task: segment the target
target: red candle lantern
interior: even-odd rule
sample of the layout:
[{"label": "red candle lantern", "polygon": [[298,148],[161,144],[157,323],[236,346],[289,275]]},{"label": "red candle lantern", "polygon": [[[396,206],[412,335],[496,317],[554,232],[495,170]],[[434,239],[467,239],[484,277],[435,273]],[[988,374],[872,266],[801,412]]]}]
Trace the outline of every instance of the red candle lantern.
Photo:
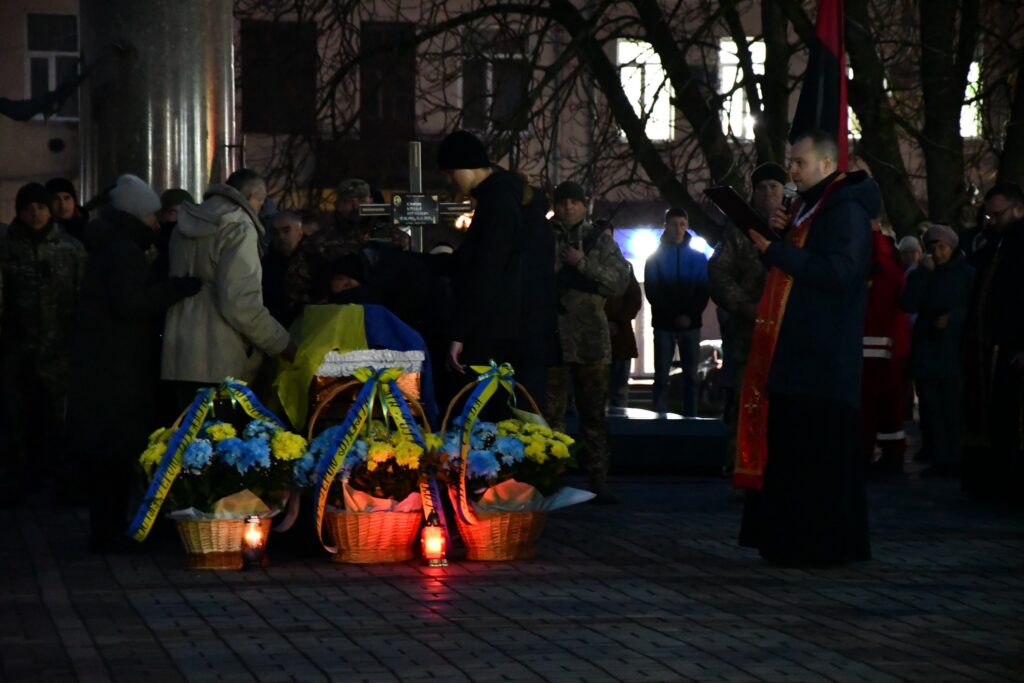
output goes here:
[{"label": "red candle lantern", "polygon": [[423,557],[431,567],[443,567],[448,565],[445,557],[446,549],[446,541],[444,530],[441,526],[437,512],[433,511],[428,517],[421,536],[421,541]]}]

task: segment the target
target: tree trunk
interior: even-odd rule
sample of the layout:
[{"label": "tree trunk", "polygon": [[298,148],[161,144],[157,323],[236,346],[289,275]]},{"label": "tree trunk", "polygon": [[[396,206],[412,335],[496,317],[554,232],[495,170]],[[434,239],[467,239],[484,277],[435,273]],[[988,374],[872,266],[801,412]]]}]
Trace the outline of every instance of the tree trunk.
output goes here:
[{"label": "tree trunk", "polygon": [[722,131],[719,113],[708,105],[690,72],[685,53],[680,49],[660,7],[657,0],[633,0],[646,37],[660,56],[674,90],[678,105],[695,132],[699,146],[705,157],[713,182],[720,184],[728,184],[741,189],[745,181],[737,166],[728,140]]},{"label": "tree trunk", "polygon": [[[549,6],[552,17],[580,42],[580,60],[588,65],[600,90],[606,99],[612,115],[621,127],[636,158],[652,183],[669,203],[684,207],[689,214],[692,228],[711,243],[718,242],[720,229],[716,222],[710,218],[701,204],[693,199],[684,183],[665,162],[657,148],[647,135],[643,124],[623,90],[618,69],[609,59],[601,43],[594,37],[591,27],[577,8],[568,0],[552,0]],[[715,128],[720,136],[721,128]]]},{"label": "tree trunk", "polygon": [[901,153],[894,112],[884,87],[884,73],[869,27],[867,0],[848,0],[846,7],[846,44],[854,74],[848,85],[849,102],[856,114],[861,128],[861,137],[855,151],[868,165],[881,190],[886,214],[898,236],[915,234],[918,226],[926,217],[912,190]]},{"label": "tree trunk", "polygon": [[761,3],[762,27],[766,51],[763,96],[763,135],[766,141],[764,156],[758,147],[758,163],[770,162],[784,163],[789,127],[789,105],[790,87],[789,83],[790,49],[788,38],[788,21],[785,13],[777,2],[766,1]]},{"label": "tree trunk", "polygon": [[[932,220],[959,227],[961,206],[967,201],[964,179],[964,160],[963,141],[960,131],[960,118],[968,72],[977,40],[978,0],[930,0],[920,3],[921,63],[924,125],[919,139],[925,158],[929,214]],[[958,32],[956,24],[958,6],[962,6]]]},{"label": "tree trunk", "polygon": [[1015,77],[1016,81],[1011,102],[1010,117],[1006,125],[1006,135],[1001,155],[998,176],[998,180],[1024,184],[1024,49],[1019,49]]}]

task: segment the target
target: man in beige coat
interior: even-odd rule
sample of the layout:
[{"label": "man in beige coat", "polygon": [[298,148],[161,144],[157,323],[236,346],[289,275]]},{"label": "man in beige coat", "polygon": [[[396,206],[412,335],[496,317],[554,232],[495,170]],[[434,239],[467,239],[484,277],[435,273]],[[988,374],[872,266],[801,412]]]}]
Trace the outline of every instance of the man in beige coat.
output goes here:
[{"label": "man in beige coat", "polygon": [[162,361],[162,378],[175,382],[178,403],[188,402],[198,387],[219,383],[227,377],[252,381],[265,354],[293,360],[296,349],[286,329],[273,318],[263,303],[260,252],[264,230],[258,218],[258,211],[267,195],[266,183],[254,171],[243,169],[229,176],[226,184],[210,186],[200,206],[183,206],[170,241],[170,276],[175,277],[197,277],[203,282],[200,294],[171,306],[166,316]]}]

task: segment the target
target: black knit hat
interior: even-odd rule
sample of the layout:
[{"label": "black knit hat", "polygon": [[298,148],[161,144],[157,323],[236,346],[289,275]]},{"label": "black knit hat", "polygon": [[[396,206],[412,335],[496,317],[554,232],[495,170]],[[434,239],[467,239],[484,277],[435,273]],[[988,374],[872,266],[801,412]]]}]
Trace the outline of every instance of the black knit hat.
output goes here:
[{"label": "black knit hat", "polygon": [[72,182],[68,179],[64,178],[54,178],[45,183],[45,188],[52,196],[62,192],[70,194],[74,199],[77,205],[77,193]]},{"label": "black knit hat", "polygon": [[573,199],[586,204],[586,194],[584,188],[578,183],[571,181],[564,181],[557,186],[554,192],[553,200],[555,204],[567,199]]},{"label": "black knit hat", "polygon": [[193,195],[186,190],[181,188],[172,188],[164,191],[160,196],[161,206],[161,210],[166,211],[182,205],[196,205]]},{"label": "black knit hat", "polygon": [[37,203],[42,204],[49,208],[53,198],[51,194],[42,184],[36,183],[29,183],[20,188],[17,193],[15,202],[16,206],[16,211],[20,213],[23,208],[32,203]]},{"label": "black knit hat", "polygon": [[790,179],[783,167],[778,164],[771,162],[767,162],[757,167],[753,172],[751,176],[751,186],[756,187],[761,181],[768,180],[773,180],[785,185]]},{"label": "black knit hat", "polygon": [[472,169],[487,168],[491,166],[485,147],[477,137],[467,131],[459,130],[448,135],[440,144],[437,154],[437,165],[443,172],[458,169]]}]

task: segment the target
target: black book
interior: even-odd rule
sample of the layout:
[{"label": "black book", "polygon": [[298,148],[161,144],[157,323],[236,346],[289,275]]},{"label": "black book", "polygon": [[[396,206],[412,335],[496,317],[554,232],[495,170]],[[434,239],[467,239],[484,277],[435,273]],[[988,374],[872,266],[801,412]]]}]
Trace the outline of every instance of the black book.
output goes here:
[{"label": "black book", "polygon": [[731,222],[746,236],[749,230],[754,230],[768,240],[774,240],[781,239],[781,235],[756,213],[731,186],[717,186],[706,189],[705,193],[708,197]]}]

